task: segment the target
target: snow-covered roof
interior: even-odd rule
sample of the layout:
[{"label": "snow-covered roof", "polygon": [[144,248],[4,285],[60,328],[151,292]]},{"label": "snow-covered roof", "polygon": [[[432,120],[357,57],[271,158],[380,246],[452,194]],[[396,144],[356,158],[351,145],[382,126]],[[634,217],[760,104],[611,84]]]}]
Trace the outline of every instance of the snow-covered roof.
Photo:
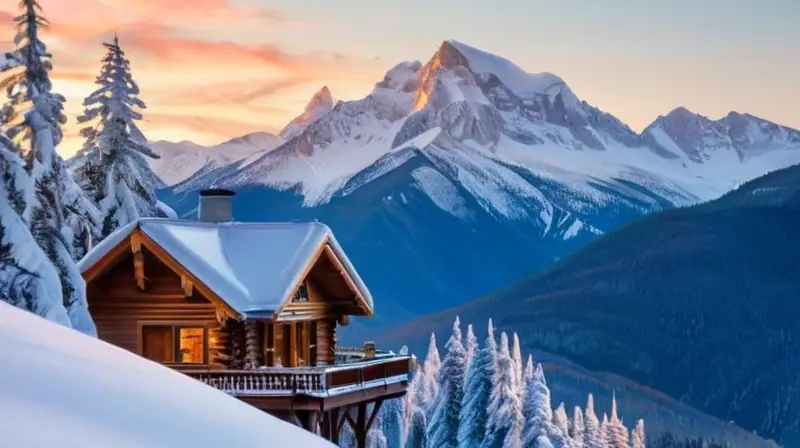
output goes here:
[{"label": "snow-covered roof", "polygon": [[115,231],[89,252],[77,265],[83,274],[138,229],[151,239],[208,288],[244,317],[267,317],[281,307],[302,279],[312,258],[325,243],[329,246],[342,265],[370,309],[374,309],[373,298],[329,228],[320,222],[264,223],[247,223],[235,222],[217,223],[161,218],[142,218]]}]

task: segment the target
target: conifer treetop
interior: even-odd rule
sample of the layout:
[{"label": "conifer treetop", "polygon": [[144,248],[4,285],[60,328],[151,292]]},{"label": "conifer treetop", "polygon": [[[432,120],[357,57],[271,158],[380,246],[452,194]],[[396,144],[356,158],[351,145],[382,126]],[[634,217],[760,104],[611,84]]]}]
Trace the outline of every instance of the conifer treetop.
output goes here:
[{"label": "conifer treetop", "polygon": [[[13,18],[17,30],[14,38],[15,50],[7,54],[5,63],[0,66],[0,89],[6,94],[7,102],[1,115],[0,131],[8,135],[17,151],[24,155],[28,171],[33,170],[33,164],[50,166],[55,148],[62,138],[63,134],[60,126],[67,122],[63,110],[64,97],[51,92],[53,86],[48,74],[52,69],[52,56],[40,38],[40,30],[45,28],[50,24],[42,15],[42,9],[36,0],[22,0],[19,4],[21,14]],[[39,145],[35,149],[33,143],[33,133],[46,128],[52,135],[53,145]]]}]

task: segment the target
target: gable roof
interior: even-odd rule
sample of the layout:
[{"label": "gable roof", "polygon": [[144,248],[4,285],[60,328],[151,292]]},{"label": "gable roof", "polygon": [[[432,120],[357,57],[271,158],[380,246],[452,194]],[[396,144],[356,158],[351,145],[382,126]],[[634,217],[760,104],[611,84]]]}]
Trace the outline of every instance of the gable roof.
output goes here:
[{"label": "gable roof", "polygon": [[331,249],[367,306],[371,315],[374,308],[372,296],[328,227],[318,222],[278,223],[246,223],[234,222],[218,223],[158,218],[142,218],[117,230],[92,249],[77,265],[82,275],[125,241],[137,228],[243,317],[260,318],[272,316],[288,300],[326,245]]}]

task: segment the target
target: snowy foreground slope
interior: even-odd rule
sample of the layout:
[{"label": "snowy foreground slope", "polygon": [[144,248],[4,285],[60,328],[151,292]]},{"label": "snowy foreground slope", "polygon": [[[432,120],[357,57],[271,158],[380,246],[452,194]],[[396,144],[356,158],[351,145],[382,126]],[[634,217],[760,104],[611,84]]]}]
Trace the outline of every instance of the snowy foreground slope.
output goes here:
[{"label": "snowy foreground slope", "polygon": [[334,446],[326,441],[169,369],[141,358],[128,352],[0,302],[0,432],[0,445],[11,447],[150,447],[213,446],[250,447],[279,447],[294,446],[309,448]]}]

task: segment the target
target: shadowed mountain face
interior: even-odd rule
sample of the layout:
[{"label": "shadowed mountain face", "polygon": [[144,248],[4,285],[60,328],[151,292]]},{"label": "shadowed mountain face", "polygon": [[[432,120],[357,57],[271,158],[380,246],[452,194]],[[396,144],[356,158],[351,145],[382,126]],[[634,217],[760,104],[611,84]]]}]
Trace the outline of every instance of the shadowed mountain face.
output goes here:
[{"label": "shadowed mountain face", "polygon": [[800,254],[800,167],[794,166],[759,178],[715,201],[703,205],[657,213],[607,235],[541,273],[487,297],[407,323],[376,338],[379,343],[394,346],[401,342],[421,350],[425,336],[432,331],[445,335],[456,313],[468,322],[493,318],[500,329],[517,332],[529,347],[556,354],[592,370],[616,373],[664,392],[697,408],[790,446],[800,446],[800,305],[798,301]]}]

